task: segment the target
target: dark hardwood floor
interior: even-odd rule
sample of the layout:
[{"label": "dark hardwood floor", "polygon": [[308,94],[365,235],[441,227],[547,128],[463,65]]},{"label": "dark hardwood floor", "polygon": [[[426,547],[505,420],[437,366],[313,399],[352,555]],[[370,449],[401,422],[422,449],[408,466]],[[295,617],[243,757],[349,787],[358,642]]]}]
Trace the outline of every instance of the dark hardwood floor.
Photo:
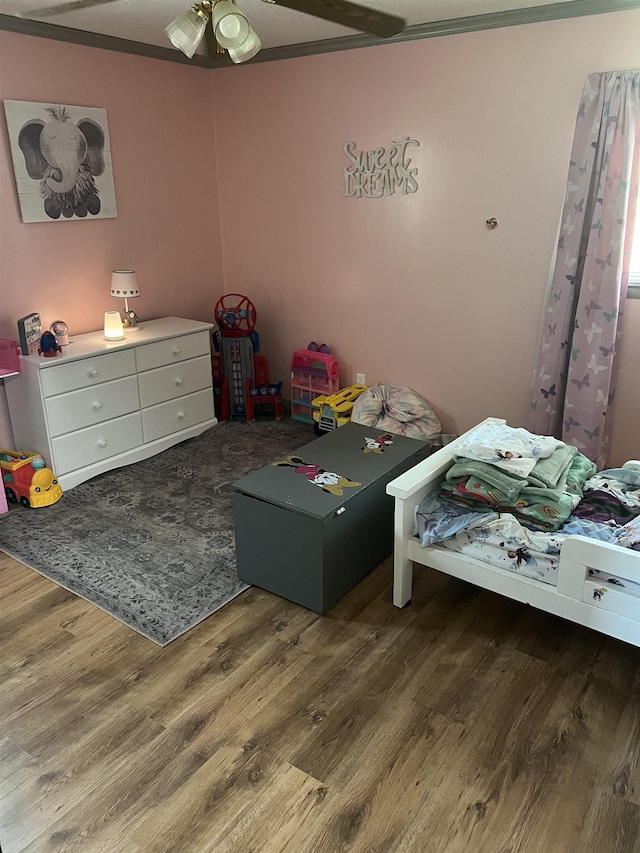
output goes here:
[{"label": "dark hardwood floor", "polygon": [[423,568],[417,571],[413,602],[402,612],[391,605],[391,560],[384,562],[324,618],[254,587],[164,649],[5,555],[0,555],[0,842],[5,853],[333,853],[639,853],[640,842],[640,650]]}]

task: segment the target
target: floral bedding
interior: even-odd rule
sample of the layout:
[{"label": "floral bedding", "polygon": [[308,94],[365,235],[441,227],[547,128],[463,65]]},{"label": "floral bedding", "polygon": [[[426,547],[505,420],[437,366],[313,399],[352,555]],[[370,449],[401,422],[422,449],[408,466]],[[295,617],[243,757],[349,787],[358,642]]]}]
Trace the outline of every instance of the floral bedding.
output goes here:
[{"label": "floral bedding", "polygon": [[[425,497],[416,511],[417,532],[423,547],[438,544],[498,567],[551,584],[556,585],[561,547],[567,536],[577,534],[640,551],[640,471],[625,469],[610,469],[596,474],[585,483],[583,498],[560,529],[550,533],[528,527],[511,512],[502,512],[497,508],[482,512],[452,503],[446,493],[434,492]],[[608,578],[596,572],[597,577],[616,585],[640,590],[640,585],[616,578]]]}]

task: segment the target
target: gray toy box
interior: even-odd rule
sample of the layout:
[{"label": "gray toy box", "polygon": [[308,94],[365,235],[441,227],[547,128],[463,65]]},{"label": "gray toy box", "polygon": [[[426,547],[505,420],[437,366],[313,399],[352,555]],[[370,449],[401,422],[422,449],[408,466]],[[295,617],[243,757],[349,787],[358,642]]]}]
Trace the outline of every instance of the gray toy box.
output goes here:
[{"label": "gray toy box", "polygon": [[432,444],[350,422],[237,481],[233,500],[238,577],[245,582],[260,587],[323,614],[389,554],[393,544],[393,499],[385,493],[387,483],[429,455]]}]

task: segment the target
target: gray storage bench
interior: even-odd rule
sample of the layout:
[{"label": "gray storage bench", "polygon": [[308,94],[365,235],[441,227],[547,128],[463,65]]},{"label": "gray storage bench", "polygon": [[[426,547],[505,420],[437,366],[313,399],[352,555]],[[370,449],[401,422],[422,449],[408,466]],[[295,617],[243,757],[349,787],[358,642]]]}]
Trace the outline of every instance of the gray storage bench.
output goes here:
[{"label": "gray storage bench", "polygon": [[387,483],[429,455],[432,444],[350,422],[237,481],[233,500],[238,577],[244,582],[255,585],[323,614],[391,552],[393,543],[393,499],[385,493]]}]

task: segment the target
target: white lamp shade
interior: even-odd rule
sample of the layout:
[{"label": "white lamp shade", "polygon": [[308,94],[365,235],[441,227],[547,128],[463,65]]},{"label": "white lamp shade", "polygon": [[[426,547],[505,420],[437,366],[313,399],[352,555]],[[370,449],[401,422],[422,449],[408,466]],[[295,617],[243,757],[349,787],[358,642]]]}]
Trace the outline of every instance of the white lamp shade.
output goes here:
[{"label": "white lamp shade", "polygon": [[124,336],[122,321],[118,311],[111,310],[106,312],[104,316],[104,336],[106,340],[113,341],[122,340]]},{"label": "white lamp shade", "polygon": [[230,0],[218,0],[213,9],[212,24],[217,42],[222,47],[227,49],[240,47],[246,40],[250,32],[250,27],[247,19]]},{"label": "white lamp shade", "polygon": [[111,293],[111,297],[128,298],[140,297],[140,293],[135,272],[132,270],[116,270],[112,272]]},{"label": "white lamp shade", "polygon": [[209,19],[207,15],[200,14],[193,8],[181,15],[165,28],[165,32],[174,46],[181,50],[188,58],[192,58],[203,37]]},{"label": "white lamp shade", "polygon": [[237,64],[241,63],[250,59],[258,53],[261,48],[261,42],[254,30],[250,28],[248,36],[242,44],[236,48],[229,48],[228,53],[233,62]]}]

